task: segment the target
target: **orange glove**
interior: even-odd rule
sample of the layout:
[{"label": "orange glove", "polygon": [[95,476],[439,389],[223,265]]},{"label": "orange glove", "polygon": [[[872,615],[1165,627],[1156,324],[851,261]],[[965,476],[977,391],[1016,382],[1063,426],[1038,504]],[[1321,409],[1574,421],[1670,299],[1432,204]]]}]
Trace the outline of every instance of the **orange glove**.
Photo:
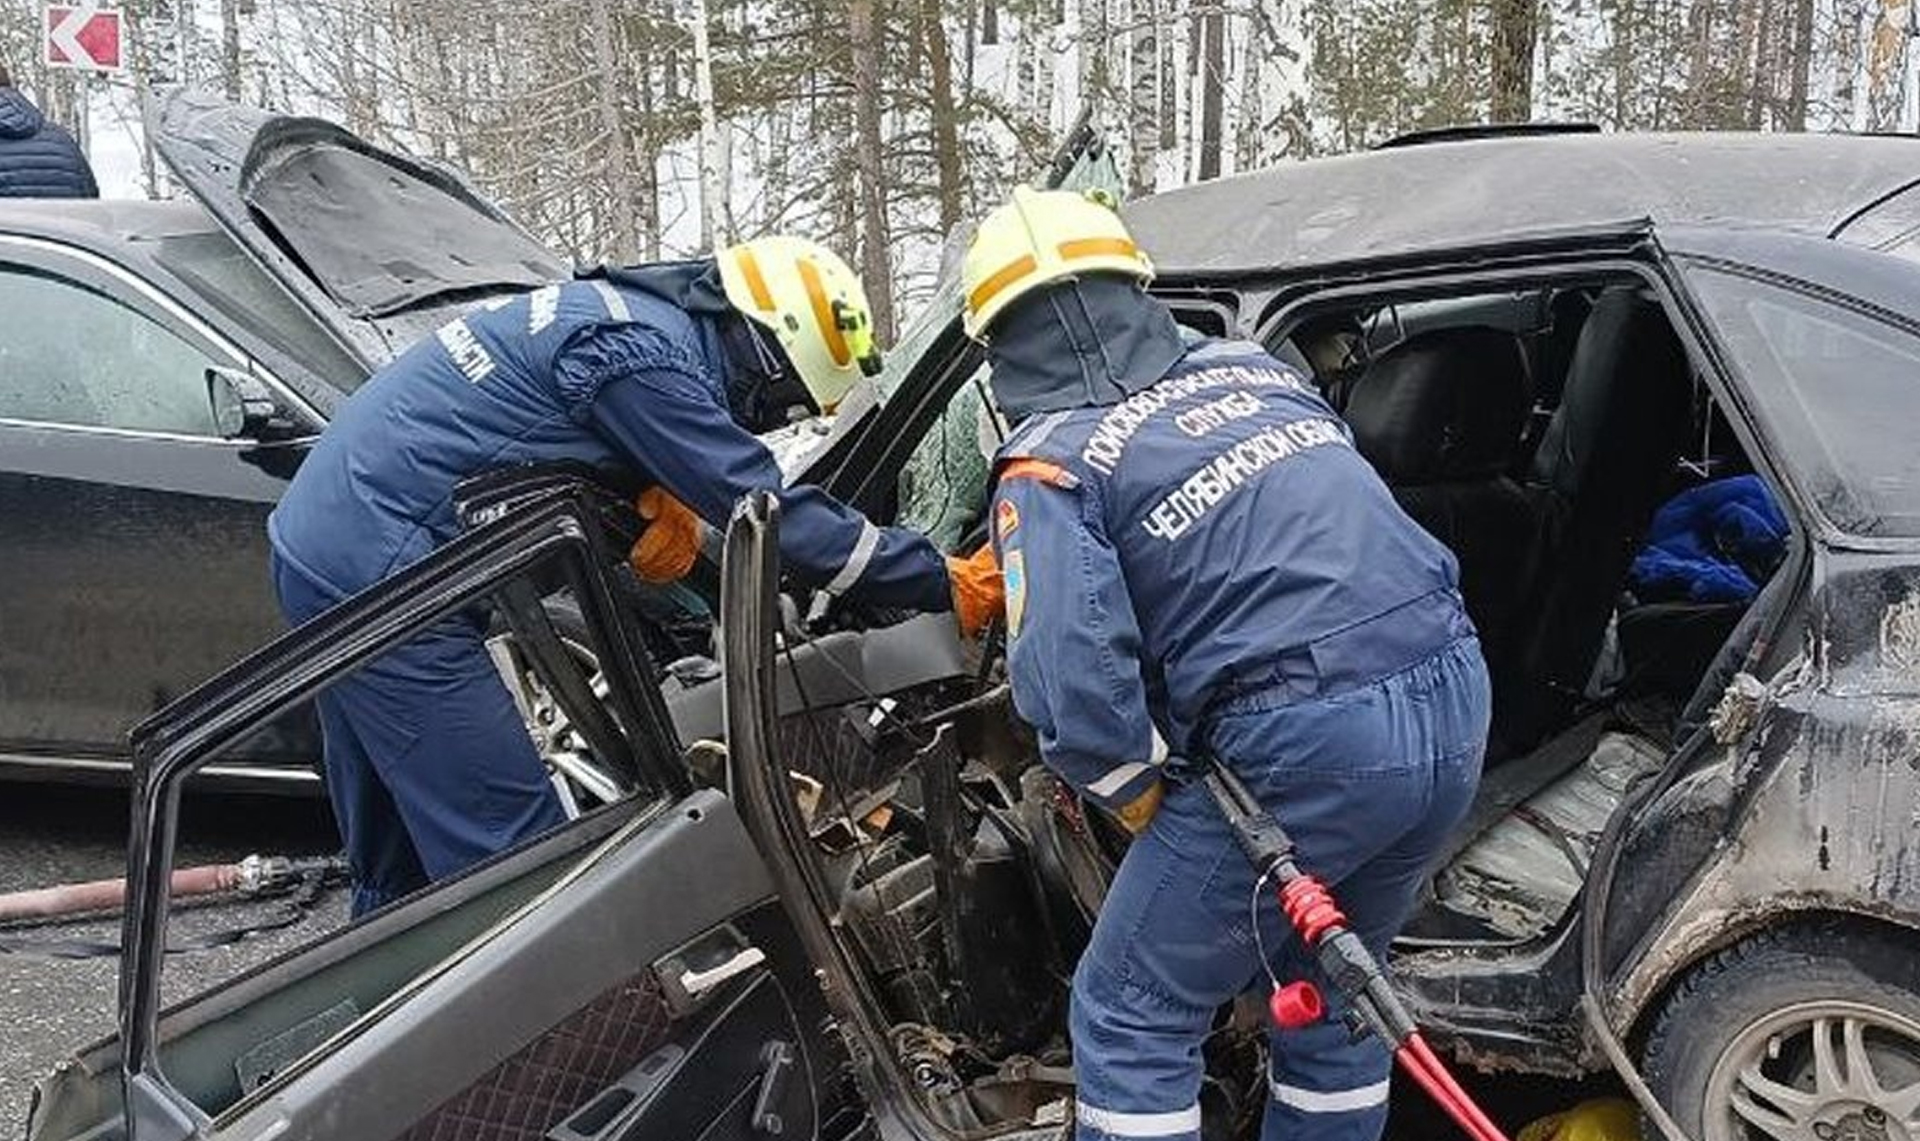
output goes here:
[{"label": "orange glove", "polygon": [[635,502],[636,511],[648,524],[629,551],[629,565],[643,581],[659,585],[673,583],[685,576],[696,563],[702,548],[705,524],[693,511],[662,487],[654,486],[642,493]]},{"label": "orange glove", "polygon": [[1114,814],[1129,833],[1136,836],[1144,832],[1159,809],[1164,797],[1163,784],[1156,780],[1146,792],[1127,804],[1117,809]]},{"label": "orange glove", "polygon": [[962,635],[968,638],[978,638],[1005,609],[1004,583],[991,544],[987,544],[967,559],[948,557],[947,564],[951,587],[954,610]]}]

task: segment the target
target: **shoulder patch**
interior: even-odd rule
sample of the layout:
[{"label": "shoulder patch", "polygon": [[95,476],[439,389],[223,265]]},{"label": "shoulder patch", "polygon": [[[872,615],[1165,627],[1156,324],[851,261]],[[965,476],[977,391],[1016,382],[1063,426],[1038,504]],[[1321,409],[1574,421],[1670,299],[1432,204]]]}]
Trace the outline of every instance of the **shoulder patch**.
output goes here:
[{"label": "shoulder patch", "polygon": [[1068,489],[1078,487],[1079,479],[1063,467],[1047,461],[1031,458],[1016,458],[1005,463],[1000,470],[1000,478],[1004,480],[1026,478]]},{"label": "shoulder patch", "polygon": [[1004,545],[1020,525],[1019,512],[1011,500],[1000,499],[997,504],[995,514],[995,523],[996,537]]},{"label": "shoulder patch", "polygon": [[1016,549],[1007,551],[1003,568],[1003,577],[1006,599],[1007,630],[1009,639],[1017,637],[1021,628],[1026,599],[1026,586],[1023,551]]}]

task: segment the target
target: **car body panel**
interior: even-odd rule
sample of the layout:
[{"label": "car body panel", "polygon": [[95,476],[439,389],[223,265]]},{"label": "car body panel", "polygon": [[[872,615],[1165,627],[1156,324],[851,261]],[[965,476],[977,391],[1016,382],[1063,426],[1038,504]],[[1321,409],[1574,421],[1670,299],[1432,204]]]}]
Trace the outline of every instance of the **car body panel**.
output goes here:
[{"label": "car body panel", "polygon": [[[267,374],[292,389],[300,401],[326,418],[367,373],[367,366],[255,264],[253,257],[235,243],[198,202],[186,198],[164,201],[80,200],[76,201],[0,200],[0,254],[26,246],[74,260],[91,260],[119,270],[124,277],[218,329],[245,356],[259,363]],[[208,272],[207,267],[218,265],[223,273]]]},{"label": "car body panel", "polygon": [[[163,102],[155,144],[198,198],[166,202],[0,202],[0,272],[22,270],[105,296],[156,321],[220,366],[251,374],[279,395],[304,437],[316,436],[354,387],[415,337],[489,294],[567,275],[567,267],[451,174],[370,147],[333,125],[234,106],[208,93],[176,92]],[[265,518],[306,451],[301,439],[271,444],[22,417],[0,411],[0,545],[17,554],[0,574],[6,643],[0,647],[0,775],[125,782],[127,729],[284,627],[268,583]],[[228,787],[315,789],[318,732],[305,715],[206,772]],[[203,376],[163,379],[205,391]]]},{"label": "car body panel", "polygon": [[162,96],[153,143],[160,155],[224,228],[317,317],[332,327],[370,368],[396,354],[460,306],[488,293],[529,289],[568,276],[568,266],[450,171],[376,147],[326,120],[282,115],[231,103],[210,92],[175,87]]},{"label": "car body panel", "polygon": [[[281,627],[264,578],[264,516],[301,453],[299,443],[270,446],[167,431],[4,418],[0,413],[0,543],[9,553],[1,579],[8,635],[0,651],[0,755],[0,768],[34,772],[61,758],[107,762],[124,758],[127,729]],[[99,304],[131,322],[145,323],[196,359],[245,370],[254,364],[245,350],[143,279],[98,254],[49,239],[0,237],[0,273],[34,278],[56,293],[111,299]],[[303,758],[312,752],[307,742],[263,740],[246,754],[251,761]],[[282,386],[281,399],[316,432],[320,416],[296,390]],[[154,377],[204,401],[204,376]]]},{"label": "car body panel", "polygon": [[1911,139],[1774,134],[1589,134],[1469,141],[1404,147],[1288,164],[1131,202],[1125,214],[1162,274],[1170,278],[1200,277],[1417,254],[1453,247],[1496,245],[1542,229],[1595,228],[1641,218],[1660,226],[1680,224],[1766,229],[1824,238],[1868,206],[1920,180],[1920,150]]}]

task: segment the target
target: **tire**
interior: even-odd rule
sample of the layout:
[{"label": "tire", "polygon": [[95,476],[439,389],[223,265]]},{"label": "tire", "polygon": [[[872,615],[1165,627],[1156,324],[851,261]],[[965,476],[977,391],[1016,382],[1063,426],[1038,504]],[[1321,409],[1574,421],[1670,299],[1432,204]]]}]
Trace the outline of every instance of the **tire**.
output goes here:
[{"label": "tire", "polygon": [[1688,974],[1663,1004],[1645,1049],[1644,1072],[1656,1097],[1695,1141],[1920,1141],[1920,958],[1897,936],[1867,925],[1836,920],[1771,929],[1720,952]]}]

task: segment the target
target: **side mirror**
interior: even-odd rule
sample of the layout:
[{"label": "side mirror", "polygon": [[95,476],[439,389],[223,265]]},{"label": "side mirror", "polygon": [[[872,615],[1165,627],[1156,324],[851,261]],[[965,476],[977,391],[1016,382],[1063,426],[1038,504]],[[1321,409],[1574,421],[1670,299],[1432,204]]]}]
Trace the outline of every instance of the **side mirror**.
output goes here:
[{"label": "side mirror", "polygon": [[225,439],[246,439],[264,443],[283,441],[306,434],[298,414],[282,402],[268,386],[249,372],[221,366],[210,366],[205,372],[210,407],[215,428]]}]

